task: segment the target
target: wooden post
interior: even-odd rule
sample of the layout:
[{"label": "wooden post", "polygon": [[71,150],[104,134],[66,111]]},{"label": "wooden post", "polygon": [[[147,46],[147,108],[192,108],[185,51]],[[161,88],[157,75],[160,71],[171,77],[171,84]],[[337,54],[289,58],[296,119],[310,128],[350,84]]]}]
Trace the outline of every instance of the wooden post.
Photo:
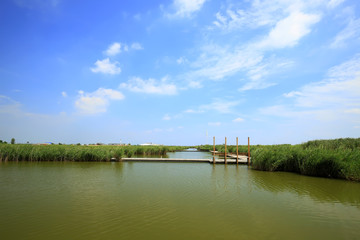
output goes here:
[{"label": "wooden post", "polygon": [[250,165],[250,139],[248,136],[248,165]]},{"label": "wooden post", "polygon": [[213,164],[215,164],[215,135],[213,138]]},{"label": "wooden post", "polygon": [[227,154],[226,147],[227,143],[227,139],[225,136],[225,152],[224,156],[225,164],[227,164],[227,159],[226,158]]},{"label": "wooden post", "polygon": [[236,137],[236,147],[237,145],[236,151],[237,155],[236,160],[236,164],[238,164],[238,137]]}]

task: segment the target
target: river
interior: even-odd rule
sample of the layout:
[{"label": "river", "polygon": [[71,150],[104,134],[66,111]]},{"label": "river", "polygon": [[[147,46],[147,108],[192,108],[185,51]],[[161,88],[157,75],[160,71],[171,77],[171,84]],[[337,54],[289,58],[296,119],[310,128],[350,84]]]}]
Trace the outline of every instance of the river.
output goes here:
[{"label": "river", "polygon": [[[204,163],[175,163],[113,162],[109,163],[67,162],[1,162],[0,167],[0,239],[329,239],[360,239],[360,183],[347,181],[303,176],[291,173],[254,171],[243,165],[215,165]],[[171,157],[187,156],[188,153],[174,153]],[[210,156],[196,153],[199,158]]]}]

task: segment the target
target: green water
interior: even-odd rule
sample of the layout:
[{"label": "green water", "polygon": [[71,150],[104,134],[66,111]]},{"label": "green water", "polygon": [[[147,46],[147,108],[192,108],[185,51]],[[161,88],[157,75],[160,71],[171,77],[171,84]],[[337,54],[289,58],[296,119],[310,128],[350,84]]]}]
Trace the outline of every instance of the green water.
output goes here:
[{"label": "green water", "polygon": [[73,163],[46,162],[35,163],[4,163],[0,164],[0,239],[360,239],[360,184],[346,181],[309,177],[288,173],[274,173],[249,170],[246,166],[226,165],[215,165],[204,163]]}]

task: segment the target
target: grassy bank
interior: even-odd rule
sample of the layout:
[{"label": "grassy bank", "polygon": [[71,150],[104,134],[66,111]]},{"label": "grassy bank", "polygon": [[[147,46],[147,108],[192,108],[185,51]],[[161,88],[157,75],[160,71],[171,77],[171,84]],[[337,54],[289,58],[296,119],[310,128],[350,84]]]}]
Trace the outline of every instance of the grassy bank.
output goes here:
[{"label": "grassy bank", "polygon": [[168,152],[170,152],[184,149],[186,147],[176,146],[89,146],[67,145],[40,145],[18,144],[0,144],[0,161],[109,161],[113,158],[120,159],[124,157],[131,157],[135,155],[140,156],[164,155]]},{"label": "grassy bank", "polygon": [[311,141],[297,145],[283,145],[257,146],[251,149],[252,165],[253,168],[258,170],[273,171],[285,171],[299,173],[304,175],[337,178],[360,181],[360,138],[355,139],[347,138],[346,139],[322,140]]}]

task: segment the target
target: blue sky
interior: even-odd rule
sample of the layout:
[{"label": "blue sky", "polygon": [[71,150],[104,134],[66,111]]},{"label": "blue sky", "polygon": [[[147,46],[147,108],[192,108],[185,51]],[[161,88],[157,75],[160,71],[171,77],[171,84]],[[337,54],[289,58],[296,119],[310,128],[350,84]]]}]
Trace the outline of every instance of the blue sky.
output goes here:
[{"label": "blue sky", "polygon": [[239,137],[239,144],[247,144],[248,135],[253,144],[301,143],[309,140],[360,136],[360,2],[355,0],[256,0],[252,1],[180,0],[157,1],[33,0],[1,0],[0,8],[0,139],[8,141],[13,137],[19,142],[104,143],[125,143],[138,144],[148,142],[170,145],[191,145],[211,143],[214,135],[219,144],[223,143],[226,135],[229,144],[235,144],[235,138]]}]

